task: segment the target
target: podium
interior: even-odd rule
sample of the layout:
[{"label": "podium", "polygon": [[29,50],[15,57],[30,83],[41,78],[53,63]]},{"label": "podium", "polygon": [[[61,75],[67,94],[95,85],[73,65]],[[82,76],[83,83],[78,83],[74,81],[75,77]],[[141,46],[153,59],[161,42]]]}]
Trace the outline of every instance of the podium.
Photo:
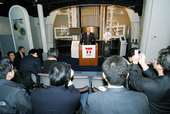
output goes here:
[{"label": "podium", "polygon": [[98,44],[94,45],[79,45],[79,65],[82,66],[97,66],[98,64]]}]

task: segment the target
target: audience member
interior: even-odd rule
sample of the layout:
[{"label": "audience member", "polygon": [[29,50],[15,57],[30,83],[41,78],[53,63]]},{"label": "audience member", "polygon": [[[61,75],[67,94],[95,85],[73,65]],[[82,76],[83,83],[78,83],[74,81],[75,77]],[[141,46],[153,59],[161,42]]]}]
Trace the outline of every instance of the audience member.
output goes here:
[{"label": "audience member", "polygon": [[7,56],[9,60],[10,64],[12,64],[14,67],[15,69],[16,67],[15,54],[15,52],[13,51],[9,51],[7,54]]},{"label": "audience member", "polygon": [[112,37],[112,35],[108,28],[107,27],[103,35],[103,38],[106,44]]},{"label": "audience member", "polygon": [[47,56],[47,61],[46,59],[43,63],[43,67],[42,72],[44,73],[48,73],[51,65],[57,62],[57,58],[58,54],[57,56],[57,50],[54,48],[52,48],[48,51]]},{"label": "audience member", "polygon": [[11,81],[14,77],[15,73],[13,69],[13,66],[10,64],[8,59],[3,59],[0,64],[0,79],[1,77],[0,84],[0,114],[31,114],[31,101],[30,97],[27,93],[25,89],[24,90],[23,85],[20,85],[12,81]]},{"label": "audience member", "polygon": [[[153,65],[158,75],[156,75],[153,71],[153,69],[149,68],[145,61],[145,57],[144,54],[137,54],[136,52],[135,56],[139,56],[139,59],[133,60],[133,64],[131,66],[129,80],[129,84],[138,91],[142,92],[146,94],[150,103],[150,107],[151,111],[152,114],[169,114],[170,112],[170,78],[169,74],[170,70],[170,49],[162,49],[159,54],[157,61],[155,61],[154,65]],[[144,78],[141,73],[139,69],[140,69],[138,65],[135,65],[139,63],[143,70],[144,75],[148,77],[146,79],[146,77]]]},{"label": "audience member", "polygon": [[70,66],[69,64],[59,62],[54,64],[50,67],[49,73],[50,83],[51,81],[51,86],[48,86],[46,87],[33,90],[32,95],[33,113],[34,114],[74,114],[76,110],[77,109],[79,108],[80,94],[78,90],[74,88],[72,81],[73,79],[73,69],[72,71]]},{"label": "audience member", "polygon": [[[133,48],[129,49],[127,54],[127,58],[130,64],[134,64],[132,63],[136,61],[136,64],[139,64],[138,62],[140,57],[139,55],[140,55],[141,52],[140,51],[138,48]],[[154,73],[156,73],[155,70],[153,68],[153,66],[150,61],[149,63],[148,61],[147,65],[150,66],[151,70],[152,68],[154,70],[153,74]],[[141,71],[142,73],[142,68]],[[144,73],[143,75],[145,76]],[[137,54],[138,56],[136,56]],[[139,65],[139,66],[140,66],[141,65]]]},{"label": "audience member", "polygon": [[[27,89],[31,89],[33,87],[33,83],[34,83],[31,76],[33,74],[37,75],[36,74],[41,71],[41,66],[40,61],[37,54],[37,50],[35,49],[31,49],[29,52],[28,56],[25,56],[21,61],[20,67],[21,77],[21,83],[23,83],[26,87]],[[37,79],[37,83],[40,83],[40,79],[38,77]]]},{"label": "audience member", "polygon": [[16,69],[19,69],[20,68],[20,64],[21,60],[25,57],[25,48],[23,46],[19,46],[21,47],[18,47],[18,52],[14,55],[16,55],[15,59],[16,63]]},{"label": "audience member", "polygon": [[0,48],[0,61],[2,58],[2,53]]},{"label": "audience member", "polygon": [[103,72],[103,77],[105,81],[107,84],[107,88],[105,91],[101,92],[101,91],[94,93],[89,94],[87,97],[85,104],[82,109],[83,109],[83,114],[148,114],[150,113],[148,101],[146,96],[142,93],[137,92],[128,90],[123,86],[128,75],[128,66],[127,62],[123,57],[117,56],[111,56],[105,60],[102,66]]},{"label": "audience member", "polygon": [[112,35],[108,28],[104,31],[106,32],[103,34],[103,40],[105,41],[104,44],[104,57],[106,58],[110,56],[111,54],[111,42],[108,42],[110,39],[111,41]]},{"label": "audience member", "polygon": [[43,62],[43,49],[40,48],[35,50],[37,50],[38,59],[39,58],[42,66]]},{"label": "audience member", "polygon": [[[129,63],[133,63],[133,60],[136,59],[136,58],[133,58],[137,56],[134,56],[135,55],[135,53],[140,53],[139,49],[138,48],[132,48],[128,50],[128,52],[127,52],[127,59],[129,61]],[[139,59],[137,58],[137,59]]]}]

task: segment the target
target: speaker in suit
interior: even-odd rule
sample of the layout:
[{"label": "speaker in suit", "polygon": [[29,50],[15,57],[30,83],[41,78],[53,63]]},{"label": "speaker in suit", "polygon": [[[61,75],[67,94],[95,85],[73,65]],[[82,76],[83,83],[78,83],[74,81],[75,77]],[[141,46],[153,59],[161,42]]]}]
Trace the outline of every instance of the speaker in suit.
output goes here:
[{"label": "speaker in suit", "polygon": [[80,44],[89,45],[95,45],[96,44],[96,40],[94,34],[90,32],[86,32],[82,34],[82,38],[80,40]]}]

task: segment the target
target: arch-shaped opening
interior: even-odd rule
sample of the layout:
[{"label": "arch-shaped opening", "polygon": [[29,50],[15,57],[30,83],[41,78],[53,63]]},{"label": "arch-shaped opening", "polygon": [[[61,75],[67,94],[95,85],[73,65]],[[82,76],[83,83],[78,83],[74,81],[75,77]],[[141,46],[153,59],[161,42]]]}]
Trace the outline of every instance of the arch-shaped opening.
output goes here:
[{"label": "arch-shaped opening", "polygon": [[[56,47],[59,49],[59,53],[64,53],[60,55],[63,56],[67,56],[71,57],[71,45],[70,41],[79,41],[83,32],[85,32],[87,27],[92,27],[97,40],[98,42],[106,40],[103,37],[106,30],[107,30],[112,34],[112,38],[118,38],[122,36],[124,36],[129,42],[132,41],[139,41],[140,37],[139,38],[140,30],[140,23],[138,14],[132,9],[125,6],[116,5],[108,4],[91,4],[89,5],[75,5],[67,7],[56,9],[51,12],[47,18],[47,24],[48,22],[51,28],[52,26],[52,34],[50,34],[54,39],[54,47]],[[99,55],[103,56],[102,55],[102,51],[99,51]],[[115,52],[120,54],[120,49],[119,47],[119,52]],[[103,50],[101,46],[99,50]],[[55,43],[59,41],[61,43]],[[67,42],[62,42],[65,40]],[[137,19],[139,20],[134,20]],[[135,28],[138,27],[137,29]],[[68,45],[68,50],[67,48]]]}]

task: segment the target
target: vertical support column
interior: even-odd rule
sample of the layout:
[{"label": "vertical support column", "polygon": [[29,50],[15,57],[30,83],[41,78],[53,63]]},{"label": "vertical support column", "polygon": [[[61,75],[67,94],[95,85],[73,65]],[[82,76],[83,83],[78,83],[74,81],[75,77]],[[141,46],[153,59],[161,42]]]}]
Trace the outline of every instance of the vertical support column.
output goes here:
[{"label": "vertical support column", "polygon": [[150,29],[152,17],[153,4],[153,0],[146,0],[144,1],[145,3],[144,4],[143,17],[144,15],[143,20],[143,31],[141,41],[141,46],[140,47],[143,52],[146,53],[147,45],[148,47],[149,37]]},{"label": "vertical support column", "polygon": [[100,33],[99,38],[102,39],[103,39],[103,34],[105,30],[105,6],[102,6],[101,4],[100,9]]},{"label": "vertical support column", "polygon": [[40,27],[41,34],[42,42],[44,53],[47,53],[47,49],[48,51],[47,46],[46,34],[44,21],[43,8],[41,4],[37,4],[38,15],[39,19]]},{"label": "vertical support column", "polygon": [[53,32],[53,22],[52,18],[54,17],[51,16],[47,16],[46,25],[46,32],[47,30],[46,35],[47,39],[47,43],[48,51],[49,49],[54,47],[54,43]]},{"label": "vertical support column", "polygon": [[[76,25],[78,25],[77,12],[77,7],[75,7],[71,8],[72,23],[71,21],[72,24],[72,27],[76,27],[74,28],[79,27]],[[78,40],[78,36],[77,35],[73,35],[73,40]]]}]

